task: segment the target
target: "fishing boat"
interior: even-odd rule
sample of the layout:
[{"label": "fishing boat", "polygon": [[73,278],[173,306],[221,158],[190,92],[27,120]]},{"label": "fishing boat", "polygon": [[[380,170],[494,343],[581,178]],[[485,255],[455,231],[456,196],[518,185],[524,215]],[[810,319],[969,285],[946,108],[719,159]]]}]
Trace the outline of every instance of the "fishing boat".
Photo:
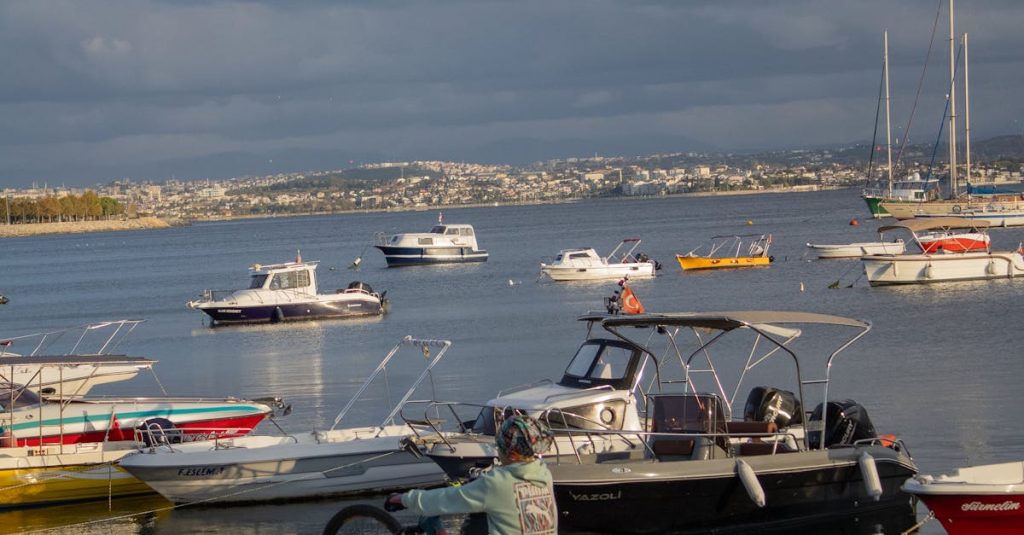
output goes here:
[{"label": "fishing boat", "polygon": [[642,241],[638,238],[623,239],[605,258],[601,256],[592,248],[562,249],[551,263],[541,263],[541,273],[556,281],[582,281],[620,279],[627,277],[633,279],[654,277],[661,265],[643,253],[633,254]]},{"label": "fishing boat", "polygon": [[[833,400],[828,396],[832,369],[840,354],[871,329],[870,322],[822,314],[767,311],[619,315],[589,314],[579,318],[588,323],[587,337],[558,383],[544,382],[503,393],[487,403],[467,432],[418,436],[418,450],[445,468],[451,477],[471,476],[494,461],[494,427],[509,412],[528,413],[550,424],[557,437],[543,458],[553,474],[560,529],[573,532],[634,533],[700,532],[819,522],[826,518],[908,507],[910,498],[899,486],[918,470],[900,439],[877,433],[864,407],[851,399]],[[761,375],[778,380],[781,367],[796,370],[787,387],[753,386],[743,402],[740,394]],[[807,346],[799,345],[807,330],[828,332],[825,344],[818,336]],[[810,413],[808,391],[811,385],[821,387],[820,402]],[[805,376],[812,367],[822,375]]]},{"label": "fishing boat", "polygon": [[817,244],[807,243],[807,248],[811,250],[819,259],[856,258],[870,254],[901,254],[905,252],[905,244],[902,239],[889,242],[880,241],[876,242],[861,242],[846,244]]},{"label": "fishing boat", "polygon": [[155,361],[125,363],[117,356],[107,357],[143,320],[115,320],[50,330],[0,339],[0,357],[51,355],[87,355],[93,357],[87,364],[76,360],[72,363],[42,367],[25,363],[9,369],[0,368],[0,382],[26,385],[37,394],[51,398],[59,394],[65,397],[78,397],[86,395],[97,385],[128,380],[137,376],[140,371],[152,368],[150,363]]},{"label": "fishing boat", "polygon": [[[394,420],[400,409],[427,378],[432,378],[431,372],[447,351],[452,342],[444,340],[424,340],[405,337],[383,359],[337,416],[330,429],[286,436],[250,436],[199,443],[162,445],[122,459],[120,466],[175,503],[187,503],[199,500],[222,503],[234,503],[286,499],[297,499],[382,491],[443,483],[443,473],[438,466],[426,459],[419,459],[405,452],[402,440],[422,424],[397,424]],[[402,347],[416,348],[415,357],[425,367],[379,425],[374,426],[345,427],[352,408],[378,379],[383,379],[385,392],[390,383],[387,378],[388,365],[395,367],[394,357]]]},{"label": "fishing boat", "polygon": [[473,225],[464,224],[444,224],[440,215],[438,223],[425,233],[403,233],[392,235],[376,233],[374,246],[384,254],[388,267],[457,263],[485,262],[488,258],[487,250],[479,249]]},{"label": "fishing boat", "polygon": [[947,475],[919,475],[906,481],[901,489],[906,492],[918,497],[934,514],[949,535],[1007,535],[1020,533],[1024,522],[1024,462],[1012,462],[960,468]]},{"label": "fishing boat", "polygon": [[[54,401],[40,398],[23,385],[1,383],[0,388],[0,485],[0,509],[28,507],[150,493],[150,488],[113,464],[119,459],[136,450],[139,444],[174,443],[244,435],[273,412],[272,407],[263,403],[236,399],[208,400],[193,398],[68,398],[58,391]],[[0,369],[10,369],[27,364],[41,368],[119,362],[124,365],[148,367],[155,362],[146,358],[121,355],[63,355],[58,357],[35,356],[0,357]]]},{"label": "fishing boat", "polygon": [[[683,255],[676,255],[677,260],[684,271],[725,268],[758,267],[768,266],[775,259],[767,253],[772,243],[772,234],[765,234],[759,235],[714,236],[709,244],[703,245],[690,251]],[[707,247],[706,252],[700,253],[700,249]],[[746,250],[742,247],[746,243]],[[743,240],[749,238],[748,242]]]},{"label": "fishing boat", "polygon": [[[1024,258],[1019,250],[1013,251],[965,250],[961,252],[954,252],[921,243],[918,234],[928,232],[938,232],[942,234],[955,234],[958,229],[965,229],[967,235],[984,234],[988,225],[982,222],[958,218],[928,218],[910,220],[879,228],[879,232],[900,231],[909,233],[913,241],[921,252],[913,254],[883,254],[867,255],[862,257],[865,275],[871,286],[907,284],[922,284],[955,281],[1012,278],[1024,275]],[[926,246],[935,251],[926,253]]]},{"label": "fishing boat", "polygon": [[318,265],[317,261],[304,262],[298,254],[295,261],[268,265],[255,264],[250,267],[250,284],[247,289],[233,290],[204,290],[200,299],[188,302],[189,308],[198,309],[207,314],[214,324],[263,323],[274,323],[286,321],[383,315],[387,309],[386,293],[377,293],[366,283],[355,281],[331,294],[319,294],[317,288],[316,269]]}]

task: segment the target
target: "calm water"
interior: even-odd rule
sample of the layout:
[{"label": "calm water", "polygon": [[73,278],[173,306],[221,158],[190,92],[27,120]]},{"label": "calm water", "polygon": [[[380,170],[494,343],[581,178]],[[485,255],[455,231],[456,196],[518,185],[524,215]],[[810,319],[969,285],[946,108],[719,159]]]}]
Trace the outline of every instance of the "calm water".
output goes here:
[{"label": "calm water", "polygon": [[[641,250],[665,264],[657,279],[632,284],[649,311],[776,309],[822,312],[871,320],[875,329],[848,351],[836,369],[831,398],[854,398],[866,405],[879,432],[896,433],[908,443],[923,473],[942,472],[961,465],[1015,460],[1024,457],[1023,432],[1013,408],[1023,406],[1019,304],[1024,296],[1024,281],[998,281],[901,288],[868,288],[857,261],[807,261],[804,244],[875,240],[875,228],[856,192],[852,191],[707,198],[598,201],[561,205],[445,210],[446,222],[473,224],[491,259],[485,264],[453,267],[386,269],[383,256],[367,246],[374,232],[421,231],[436,223],[437,212],[386,213],[209,223],[165,230],[7,239],[0,242],[0,291],[12,300],[0,309],[0,336],[13,336],[50,328],[118,318],[146,319],[120,349],[159,360],[156,373],[171,395],[283,396],[295,409],[280,425],[297,433],[326,426],[386,351],[405,335],[452,339],[454,346],[438,370],[437,385],[442,398],[483,402],[501,388],[559,375],[585,332],[573,319],[584,311],[599,309],[612,284],[558,284],[538,279],[540,259],[567,247],[592,246],[605,254],[623,237],[642,237]],[[184,303],[205,288],[236,288],[247,284],[247,265],[290,260],[299,248],[305,260],[319,260],[321,292],[361,280],[389,293],[392,312],[382,319],[211,329]],[[315,533],[342,504],[336,500],[295,505],[174,510],[70,530],[79,533]],[[683,275],[672,255],[690,250],[715,234],[773,233],[775,263],[771,268]],[[72,524],[112,514],[100,504],[0,514],[0,531],[19,531]],[[98,393],[146,395],[158,388],[150,376],[106,387]],[[993,247],[1013,248],[1024,239],[1024,229],[993,230]],[[157,497],[115,503],[117,512],[145,511],[167,505]],[[374,423],[384,410],[366,407],[352,423]],[[362,253],[362,269],[353,273],[346,266]],[[933,521],[923,533],[942,533]],[[841,289],[828,289],[829,284],[841,278]],[[856,216],[861,226],[847,225]]]}]

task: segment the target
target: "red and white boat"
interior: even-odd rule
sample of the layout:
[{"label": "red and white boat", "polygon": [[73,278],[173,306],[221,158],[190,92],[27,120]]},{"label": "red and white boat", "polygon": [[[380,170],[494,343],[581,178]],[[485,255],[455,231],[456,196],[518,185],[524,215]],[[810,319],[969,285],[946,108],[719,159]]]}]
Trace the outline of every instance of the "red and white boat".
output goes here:
[{"label": "red and white boat", "polygon": [[918,241],[924,253],[931,254],[943,252],[958,253],[972,251],[987,251],[990,246],[990,236],[980,232],[959,232],[947,230],[935,232],[925,233],[917,236]]},{"label": "red and white boat", "polygon": [[982,534],[991,535],[1018,534],[1024,531],[1024,461],[961,468],[950,474],[937,476],[919,475],[907,480],[902,487],[903,491],[916,496],[928,507],[950,535],[967,535]]}]

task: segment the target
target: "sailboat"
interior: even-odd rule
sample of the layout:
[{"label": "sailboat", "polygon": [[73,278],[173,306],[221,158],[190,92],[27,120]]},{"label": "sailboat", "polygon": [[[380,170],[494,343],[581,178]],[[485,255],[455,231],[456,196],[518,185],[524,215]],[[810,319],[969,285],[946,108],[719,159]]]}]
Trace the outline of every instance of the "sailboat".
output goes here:
[{"label": "sailboat", "polygon": [[[949,199],[915,202],[883,201],[879,206],[897,219],[944,217],[958,217],[995,226],[1024,226],[1024,195],[1014,195],[1001,194],[983,195],[959,194],[956,129],[956,66],[953,0],[949,1],[949,50],[950,54],[949,133],[948,139],[950,194]],[[963,33],[961,40],[964,60],[965,140],[965,175],[969,186],[971,176],[968,59],[967,34]]]},{"label": "sailboat", "polygon": [[[886,125],[887,183],[887,188],[877,188],[865,189],[862,195],[873,217],[878,218],[889,216],[889,212],[882,206],[883,202],[891,201],[918,202],[926,199],[930,191],[934,191],[938,183],[938,179],[921,179],[919,173],[914,173],[903,180],[893,181],[891,126],[888,45],[888,31],[883,35],[883,77]],[[872,156],[877,148],[872,142]]]}]

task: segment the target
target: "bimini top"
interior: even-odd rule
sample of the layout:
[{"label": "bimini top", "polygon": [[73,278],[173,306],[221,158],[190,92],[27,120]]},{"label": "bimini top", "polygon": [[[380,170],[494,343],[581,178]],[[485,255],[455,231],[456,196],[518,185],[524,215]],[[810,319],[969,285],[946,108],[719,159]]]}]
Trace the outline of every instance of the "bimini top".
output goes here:
[{"label": "bimini top", "polygon": [[721,312],[687,312],[628,315],[593,315],[580,317],[586,321],[600,321],[603,327],[610,328],[622,326],[648,327],[663,326],[701,327],[727,331],[742,327],[787,324],[819,324],[843,326],[870,330],[871,322],[832,315],[804,312],[782,311],[723,311]]},{"label": "bimini top", "polygon": [[915,233],[923,231],[949,229],[954,228],[973,229],[977,230],[986,228],[990,226],[989,222],[985,220],[977,220],[955,217],[929,217],[927,218],[917,218],[911,219],[894,224],[880,227],[878,231],[883,232],[900,229],[905,229]]}]

